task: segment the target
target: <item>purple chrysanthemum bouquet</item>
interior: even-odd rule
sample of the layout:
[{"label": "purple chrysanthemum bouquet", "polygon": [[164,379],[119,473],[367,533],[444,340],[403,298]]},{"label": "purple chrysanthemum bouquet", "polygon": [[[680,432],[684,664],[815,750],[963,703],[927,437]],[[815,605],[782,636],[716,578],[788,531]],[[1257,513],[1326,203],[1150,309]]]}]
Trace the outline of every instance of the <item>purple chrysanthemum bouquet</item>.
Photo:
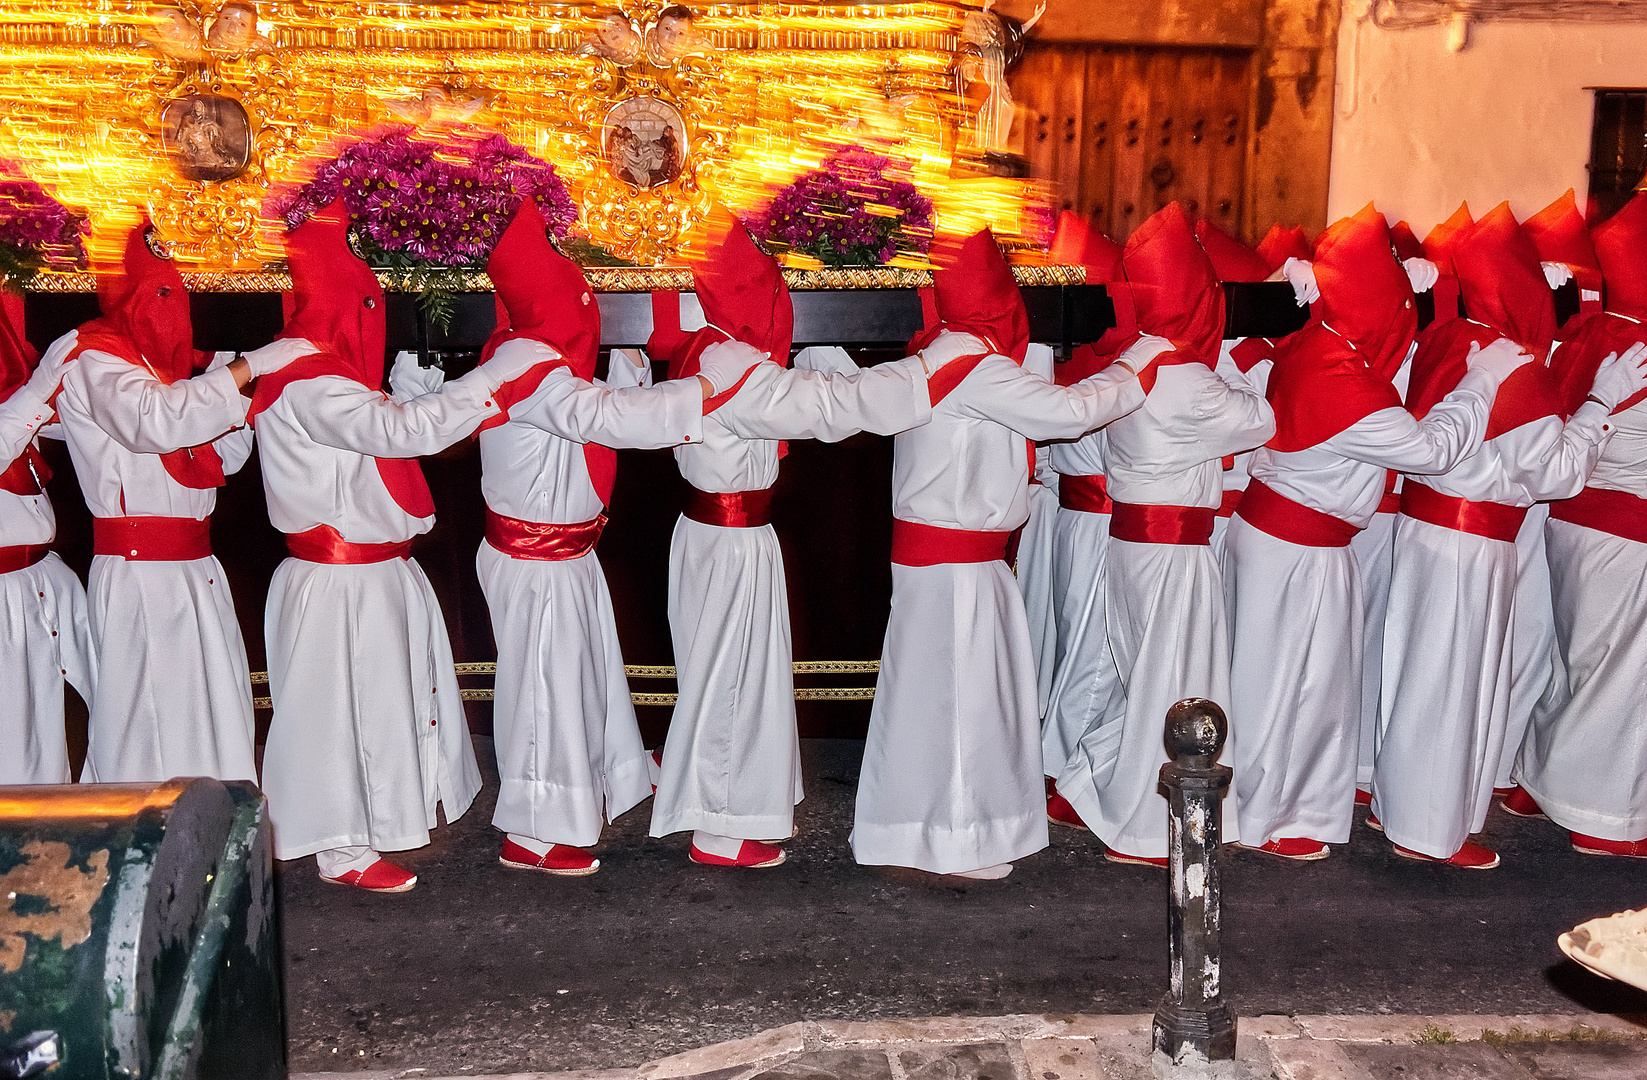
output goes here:
[{"label": "purple chrysanthemum bouquet", "polygon": [[83,264],[85,256],[82,237],[89,227],[85,218],[72,212],[26,175],[20,166],[8,161],[0,161],[0,285],[18,292],[44,267],[69,268]]},{"label": "purple chrysanthemum bouquet", "polygon": [[554,167],[498,135],[476,137],[458,133],[443,134],[439,141],[415,138],[410,128],[399,128],[353,144],[317,170],[311,180],[275,206],[288,229],[295,228],[312,214],[341,196],[355,224],[355,235],[368,262],[395,273],[397,287],[419,293],[419,302],[433,324],[443,329],[449,324],[456,301],[451,291],[441,286],[440,269],[481,269],[523,199],[532,198],[556,237],[564,237],[576,219],[577,209]]},{"label": "purple chrysanthemum bouquet", "polygon": [[830,268],[884,265],[899,256],[925,255],[930,246],[933,228],[933,203],[910,182],[895,176],[891,158],[854,146],[833,153],[819,168],[801,176],[780,190],[764,211],[750,225],[763,241],[815,259]]}]

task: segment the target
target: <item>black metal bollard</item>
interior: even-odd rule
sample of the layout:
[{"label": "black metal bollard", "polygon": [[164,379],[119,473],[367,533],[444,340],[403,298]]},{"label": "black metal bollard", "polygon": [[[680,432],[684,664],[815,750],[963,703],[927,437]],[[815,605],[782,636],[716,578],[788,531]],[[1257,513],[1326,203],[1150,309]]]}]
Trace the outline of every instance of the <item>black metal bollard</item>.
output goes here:
[{"label": "black metal bollard", "polygon": [[1218,860],[1221,841],[1221,798],[1231,781],[1232,769],[1214,762],[1226,739],[1228,724],[1222,709],[1211,700],[1191,697],[1173,705],[1166,716],[1165,744],[1173,759],[1159,774],[1169,803],[1169,951],[1171,988],[1157,1009],[1152,1026],[1153,1063],[1157,1076],[1184,1074],[1216,1075],[1234,1067],[1237,1028],[1234,1013],[1221,995],[1220,946],[1221,887]]}]

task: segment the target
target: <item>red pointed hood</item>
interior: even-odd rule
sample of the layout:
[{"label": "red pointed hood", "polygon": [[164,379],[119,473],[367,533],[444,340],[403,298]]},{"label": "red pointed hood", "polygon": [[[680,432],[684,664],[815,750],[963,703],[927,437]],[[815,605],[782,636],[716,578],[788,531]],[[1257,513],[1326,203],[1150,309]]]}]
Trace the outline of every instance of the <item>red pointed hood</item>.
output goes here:
[{"label": "red pointed hood", "polygon": [[1315,306],[1315,316],[1352,343],[1368,368],[1384,380],[1394,379],[1409,349],[1417,328],[1417,315],[1409,277],[1394,257],[1386,220],[1370,203],[1359,212],[1332,225],[1316,241],[1314,272],[1322,296]]},{"label": "red pointed hood", "polygon": [[1104,235],[1085,218],[1067,210],[1062,212],[1049,253],[1054,262],[1061,265],[1081,265],[1087,270],[1087,283],[1092,284],[1105,283],[1115,278],[1122,248]]},{"label": "red pointed hood", "polygon": [[146,240],[150,226],[146,221],[129,231],[120,265],[98,269],[98,289],[101,317],[81,327],[75,353],[93,348],[134,361],[140,357],[164,384],[191,377],[196,363],[188,293],[178,270],[170,260],[157,257]]},{"label": "red pointed hood", "polygon": [[22,296],[0,289],[0,401],[6,401],[16,389],[27,382],[38,362],[38,353],[25,339],[23,322],[24,308]]},{"label": "red pointed hood", "polygon": [[1425,258],[1425,249],[1408,223],[1403,220],[1390,227],[1390,237],[1397,259],[1403,262],[1409,258]]},{"label": "red pointed hood", "polygon": [[601,328],[599,307],[580,267],[555,249],[547,238],[547,227],[533,199],[523,200],[488,260],[487,271],[493,282],[499,309],[497,328],[481,352],[484,363],[505,340],[524,336],[543,342],[561,353],[573,373],[586,380],[593,380],[599,351]]},{"label": "red pointed hood", "polygon": [[1213,225],[1203,218],[1195,223],[1194,232],[1221,282],[1258,282],[1267,279],[1272,268],[1259,252]]},{"label": "red pointed hood", "polygon": [[1470,319],[1483,323],[1532,352],[1542,364],[1548,357],[1556,326],[1552,293],[1541,269],[1538,254],[1505,201],[1459,233],[1453,248],[1453,265]]},{"label": "red pointed hood", "polygon": [[1435,263],[1442,275],[1450,275],[1454,273],[1452,261],[1453,251],[1460,232],[1474,222],[1466,203],[1462,204],[1449,218],[1435,226],[1423,241],[1424,257]]},{"label": "red pointed hood", "polygon": [[376,390],[382,386],[386,344],[385,299],[380,283],[368,265],[353,253],[348,244],[349,214],[341,198],[311,216],[286,237],[287,260],[294,288],[283,299],[287,319],[280,338],[306,338],[328,357],[334,373],[344,375]]},{"label": "red pointed hood", "polygon": [[1562,196],[1521,224],[1536,250],[1540,261],[1562,263],[1571,268],[1580,288],[1599,292],[1602,287],[1602,272],[1584,219],[1577,207],[1574,190],[1569,188]]},{"label": "red pointed hood", "polygon": [[1029,344],[1028,316],[1016,280],[988,227],[963,240],[948,235],[936,238],[930,254],[934,284],[929,295],[922,298],[930,303],[925,329],[908,344],[911,355],[933,341],[941,332],[952,331],[971,334],[985,341],[993,350],[1022,364]]},{"label": "red pointed hood", "polygon": [[1124,248],[1121,264],[1124,279],[1130,288],[1139,330],[1171,340],[1183,360],[1200,361],[1212,369],[1217,363],[1225,323],[1224,295],[1214,268],[1195,236],[1183,208],[1174,201],[1152,215],[1132,234]]},{"label": "red pointed hood", "polygon": [[1271,273],[1283,266],[1288,258],[1298,258],[1307,261],[1313,259],[1313,246],[1308,240],[1302,227],[1286,227],[1276,223],[1270,228],[1257,247],[1257,252],[1269,268]]},{"label": "red pointed hood", "polygon": [[1612,217],[1591,230],[1591,238],[1606,286],[1605,301],[1607,309],[1639,319],[1647,319],[1647,193],[1637,192],[1633,198]]}]

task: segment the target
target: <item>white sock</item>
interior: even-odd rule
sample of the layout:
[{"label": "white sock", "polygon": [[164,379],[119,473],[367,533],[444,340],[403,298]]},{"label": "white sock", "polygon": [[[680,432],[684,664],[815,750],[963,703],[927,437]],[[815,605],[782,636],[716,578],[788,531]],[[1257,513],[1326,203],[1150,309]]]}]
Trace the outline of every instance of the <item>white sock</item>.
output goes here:
[{"label": "white sock", "polygon": [[382,856],[369,846],[351,846],[324,850],[316,853],[316,863],[322,877],[337,878],[351,871],[364,871],[376,862]]},{"label": "white sock", "polygon": [[952,876],[980,880],[996,880],[1001,879],[1009,875],[1013,868],[1013,863],[1003,863],[968,871],[954,872],[946,876]]},{"label": "white sock", "polygon": [[537,856],[544,856],[554,846],[553,842],[545,841],[521,834],[507,833],[507,839]]},{"label": "white sock", "polygon": [[701,852],[729,859],[736,859],[744,842],[742,839],[730,837],[699,830],[694,832],[692,844]]}]

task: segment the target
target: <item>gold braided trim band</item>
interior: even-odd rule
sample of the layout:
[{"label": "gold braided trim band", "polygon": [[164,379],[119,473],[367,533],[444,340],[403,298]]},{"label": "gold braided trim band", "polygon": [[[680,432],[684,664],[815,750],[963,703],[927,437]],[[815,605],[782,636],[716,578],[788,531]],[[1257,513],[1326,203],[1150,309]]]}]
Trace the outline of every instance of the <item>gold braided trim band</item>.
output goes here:
[{"label": "gold braided trim band", "polygon": [[[853,661],[798,661],[791,664],[795,675],[849,674],[877,674],[880,668],[879,660],[857,660]],[[844,687],[840,688],[794,688],[795,701],[864,701],[874,699],[874,687]],[[676,667],[668,665],[625,665],[626,677],[645,679],[672,679],[677,677]],[[631,692],[632,703],[638,706],[674,706],[679,696],[673,693]],[[453,665],[458,677],[496,676],[496,662],[467,662]],[[462,688],[459,693],[462,701],[494,701],[494,690],[490,688]],[[257,710],[272,710],[272,698],[255,697],[252,706]],[[251,672],[250,684],[261,686],[269,682],[267,672]]]},{"label": "gold braided trim band", "polygon": [[[927,268],[878,267],[819,270],[784,270],[784,278],[791,291],[925,288],[932,285],[932,271]],[[626,293],[660,291],[693,291],[694,285],[690,270],[676,268],[620,267],[588,267],[583,270],[594,292]],[[273,293],[291,290],[290,275],[281,271],[182,272],[185,287],[193,293]],[[417,275],[417,286],[408,288],[404,271],[377,271],[377,275],[386,291],[421,291],[426,284],[454,292],[492,292],[495,286],[483,271],[450,270]],[[1086,271],[1081,266],[1014,266],[1013,272],[1018,284],[1025,287],[1077,285],[1086,283]],[[94,293],[97,287],[96,274],[47,272],[38,273],[29,284],[29,291],[44,293]]]}]

